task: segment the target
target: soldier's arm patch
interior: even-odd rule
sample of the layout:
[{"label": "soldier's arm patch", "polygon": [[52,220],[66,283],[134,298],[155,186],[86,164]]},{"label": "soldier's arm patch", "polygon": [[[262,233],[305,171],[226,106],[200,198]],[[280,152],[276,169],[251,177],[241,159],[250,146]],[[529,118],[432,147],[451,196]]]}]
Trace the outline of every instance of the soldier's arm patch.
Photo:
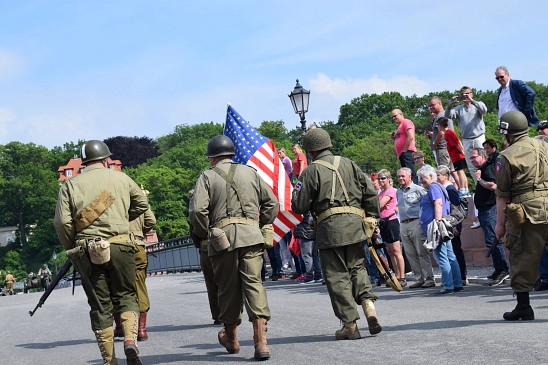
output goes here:
[{"label": "soldier's arm patch", "polygon": [[502,163],[501,161],[497,161],[496,164],[496,172],[499,173],[502,167]]},{"label": "soldier's arm patch", "polygon": [[302,187],[302,182],[300,181],[298,181],[294,188],[296,191],[300,191]]}]

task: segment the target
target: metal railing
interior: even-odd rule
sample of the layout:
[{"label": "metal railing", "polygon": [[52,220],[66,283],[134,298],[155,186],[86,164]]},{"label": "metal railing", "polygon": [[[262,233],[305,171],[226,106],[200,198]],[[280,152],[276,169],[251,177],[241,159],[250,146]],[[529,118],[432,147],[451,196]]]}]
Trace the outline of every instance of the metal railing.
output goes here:
[{"label": "metal railing", "polygon": [[194,245],[188,235],[152,244],[146,247],[148,262],[147,273],[153,275],[181,272],[201,271],[199,256],[199,251]]}]

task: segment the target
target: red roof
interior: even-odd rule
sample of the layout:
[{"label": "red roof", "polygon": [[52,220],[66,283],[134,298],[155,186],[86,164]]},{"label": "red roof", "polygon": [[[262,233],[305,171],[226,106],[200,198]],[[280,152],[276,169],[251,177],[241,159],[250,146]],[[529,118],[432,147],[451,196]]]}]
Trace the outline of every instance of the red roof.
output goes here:
[{"label": "red roof", "polygon": [[[82,163],[80,158],[74,157],[69,161],[67,165],[59,167],[58,170],[60,176],[58,180],[60,182],[65,181],[81,173],[81,171],[86,167]],[[112,160],[109,156],[108,161],[109,167],[115,170],[121,171],[122,168],[122,164],[120,160]]]}]

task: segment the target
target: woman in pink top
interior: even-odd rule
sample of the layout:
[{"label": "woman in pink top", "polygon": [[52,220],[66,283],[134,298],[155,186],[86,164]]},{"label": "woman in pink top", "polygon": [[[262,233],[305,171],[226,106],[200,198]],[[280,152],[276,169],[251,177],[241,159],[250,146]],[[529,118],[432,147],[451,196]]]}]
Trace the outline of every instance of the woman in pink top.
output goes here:
[{"label": "woman in pink top", "polygon": [[387,223],[381,225],[380,233],[383,241],[386,243],[386,247],[396,276],[399,280],[402,287],[406,286],[405,273],[405,266],[400,243],[400,231],[399,222],[396,215],[396,209],[397,205],[396,196],[396,190],[392,185],[391,173],[387,169],[383,169],[378,172],[378,178],[380,186],[379,196],[380,204],[380,216],[383,221],[387,220]]}]

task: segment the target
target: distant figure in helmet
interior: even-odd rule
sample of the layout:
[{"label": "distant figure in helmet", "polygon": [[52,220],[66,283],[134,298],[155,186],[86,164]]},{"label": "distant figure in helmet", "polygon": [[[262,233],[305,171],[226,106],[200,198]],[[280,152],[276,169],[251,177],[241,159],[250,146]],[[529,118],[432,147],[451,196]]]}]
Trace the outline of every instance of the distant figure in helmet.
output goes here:
[{"label": "distant figure in helmet", "polygon": [[7,274],[5,278],[6,287],[6,291],[10,292],[11,293],[13,289],[13,286],[14,278],[10,271],[7,271]]},{"label": "distant figure in helmet", "polygon": [[261,280],[263,246],[265,241],[260,228],[273,222],[278,212],[278,201],[273,192],[253,168],[232,162],[231,159],[234,154],[234,143],[226,136],[217,136],[210,139],[206,151],[211,167],[199,175],[189,207],[189,220],[193,228],[192,234],[203,240],[208,239],[208,252],[213,268],[215,282],[219,288],[218,298],[220,309],[218,320],[224,324],[224,328],[219,331],[218,337],[220,344],[224,346],[229,353],[239,353],[239,343],[237,337],[237,327],[244,304],[250,320],[253,324],[254,336],[255,359],[264,360],[271,358],[266,339],[267,322],[271,316],[267,301],[266,291]]},{"label": "distant figure in helmet", "polygon": [[365,214],[376,219],[380,217],[378,196],[372,184],[354,162],[344,157],[334,156],[329,149],[332,145],[329,134],[322,128],[309,130],[303,138],[303,147],[310,155],[313,162],[302,172],[294,189],[291,203],[293,212],[302,214],[310,210],[317,218],[316,243],[320,253],[321,267],[335,314],[344,324],[341,330],[337,330],[335,334],[336,340],[361,338],[356,322],[360,318],[355,303],[361,304],[367,319],[370,334],[379,334],[382,330],[373,303],[378,297],[373,291],[367,272],[364,266],[366,233],[363,219]]},{"label": "distant figure in helmet", "polygon": [[81,149],[81,158],[86,167],[82,173],[65,182],[60,189],[57,204],[54,222],[55,229],[63,246],[68,250],[78,246],[83,246],[92,241],[106,239],[110,245],[104,250],[109,250],[110,260],[103,262],[98,259],[107,259],[108,255],[98,257],[86,250],[86,256],[91,260],[91,271],[90,280],[104,309],[104,313],[100,313],[95,301],[87,292],[90,309],[91,326],[95,335],[105,364],[118,364],[114,351],[114,329],[112,325],[112,314],[114,305],[120,311],[121,323],[125,335],[124,348],[127,364],[142,364],[136,343],[137,335],[139,307],[136,296],[136,268],[133,243],[130,238],[129,221],[134,220],[149,209],[148,201],[137,184],[125,174],[108,168],[108,158],[111,154],[107,146],[102,141],[92,140],[85,143]]},{"label": "distant figure in helmet", "polygon": [[505,236],[505,245],[509,252],[511,279],[511,286],[517,297],[517,305],[513,311],[504,313],[503,318],[507,320],[534,320],[534,313],[529,300],[529,292],[532,291],[537,278],[540,259],[544,249],[548,247],[548,215],[546,209],[548,205],[548,144],[529,137],[528,133],[529,127],[527,120],[524,114],[518,111],[509,111],[502,115],[499,121],[498,129],[510,146],[498,155],[496,163],[496,177],[497,187],[495,191],[497,208],[497,221],[495,231],[497,238],[502,241]]},{"label": "distant figure in helmet", "polygon": [[47,264],[43,264],[41,268],[38,271],[38,275],[39,277],[46,276],[51,276],[52,274],[50,270],[49,269]]}]

